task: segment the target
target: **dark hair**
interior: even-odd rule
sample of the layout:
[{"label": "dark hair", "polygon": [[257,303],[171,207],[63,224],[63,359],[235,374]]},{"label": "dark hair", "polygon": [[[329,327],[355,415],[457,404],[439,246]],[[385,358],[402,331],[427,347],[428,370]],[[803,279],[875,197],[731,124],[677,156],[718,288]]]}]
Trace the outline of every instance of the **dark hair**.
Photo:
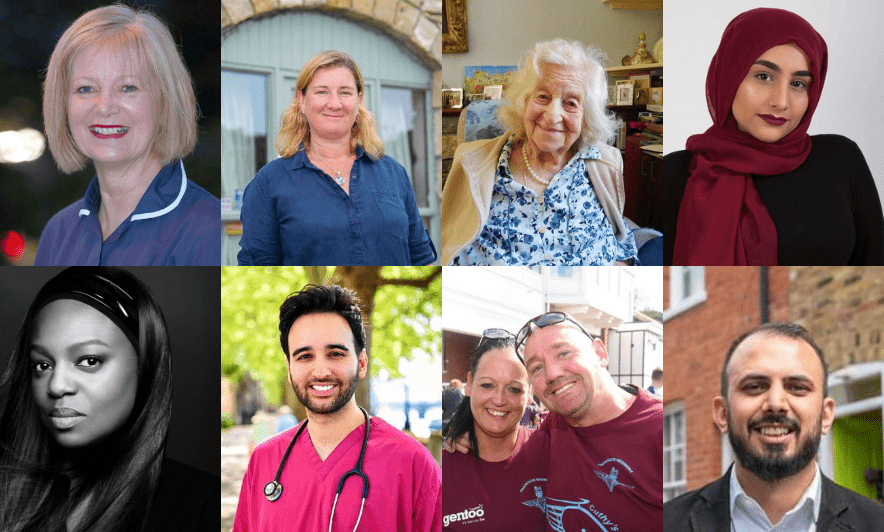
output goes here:
[{"label": "dark hair", "polygon": [[[159,306],[147,286],[129,273],[120,269],[72,267],[63,271],[41,288],[24,318],[10,361],[0,377],[0,501],[0,529],[5,531],[64,530],[69,513],[90,496],[78,526],[70,531],[142,530],[158,484],[171,410],[171,353],[165,322]],[[113,435],[85,450],[67,450],[59,447],[40,421],[38,409],[32,394],[29,358],[31,331],[36,315],[48,299],[58,294],[59,288],[108,281],[132,296],[138,323],[136,354],[138,358],[136,398],[129,418]],[[80,481],[72,490],[68,473],[74,473]]]},{"label": "dark hair", "polygon": [[308,284],[300,291],[289,295],[280,307],[279,324],[281,346],[287,358],[289,357],[288,335],[291,328],[296,320],[304,315],[318,313],[335,313],[343,317],[348,323],[352,332],[357,357],[365,347],[366,338],[359,298],[354,291],[335,285],[320,285]]},{"label": "dark hair", "polygon": [[803,341],[810,345],[818,356],[823,368],[823,397],[828,397],[828,388],[827,384],[828,374],[828,367],[822,350],[804,327],[798,324],[790,322],[769,322],[761,325],[741,335],[733,341],[729,348],[721,371],[720,382],[720,393],[722,397],[727,398],[728,384],[727,368],[732,357],[737,348],[748,338],[757,334],[769,336],[780,336]]},{"label": "dark hair", "polygon": [[[465,396],[455,410],[447,426],[447,433],[443,434],[449,443],[455,443],[463,433],[468,433],[470,445],[470,453],[479,461],[478,443],[475,431],[475,425],[469,396]],[[515,338],[511,336],[506,338],[482,338],[472,354],[470,372],[474,378],[478,364],[482,356],[491,350],[510,347],[514,349],[515,345]]]},{"label": "dark hair", "polygon": [[663,370],[659,368],[657,368],[652,371],[652,379],[657,380],[659,380],[663,378]]}]

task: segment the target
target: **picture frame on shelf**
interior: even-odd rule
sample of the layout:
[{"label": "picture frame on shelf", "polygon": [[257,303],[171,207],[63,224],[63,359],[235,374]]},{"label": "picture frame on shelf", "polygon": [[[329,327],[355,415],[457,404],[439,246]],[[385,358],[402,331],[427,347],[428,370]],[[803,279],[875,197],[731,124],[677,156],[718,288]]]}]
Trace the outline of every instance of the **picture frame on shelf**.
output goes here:
[{"label": "picture frame on shelf", "polygon": [[458,109],[463,107],[463,98],[464,96],[462,88],[456,88],[452,89],[443,89],[442,92],[443,108],[448,109]]},{"label": "picture frame on shelf", "polygon": [[633,104],[634,88],[634,82],[630,80],[618,81],[616,85],[616,97],[614,105],[620,106],[631,105]]},{"label": "picture frame on shelf", "polygon": [[503,85],[490,85],[483,88],[483,94],[485,97],[485,99],[502,99]]},{"label": "picture frame on shelf", "polygon": [[647,73],[633,73],[628,75],[629,81],[634,81],[634,104],[645,104],[649,103],[649,93],[651,82],[651,76]]},{"label": "picture frame on shelf", "polygon": [[648,104],[657,105],[662,105],[663,101],[663,87],[652,87],[650,90]]}]

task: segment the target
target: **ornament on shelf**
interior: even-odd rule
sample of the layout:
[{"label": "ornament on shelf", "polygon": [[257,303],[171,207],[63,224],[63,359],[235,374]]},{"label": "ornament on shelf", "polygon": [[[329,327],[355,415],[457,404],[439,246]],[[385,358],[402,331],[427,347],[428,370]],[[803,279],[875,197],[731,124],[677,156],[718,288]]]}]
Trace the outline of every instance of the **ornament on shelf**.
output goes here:
[{"label": "ornament on shelf", "polygon": [[636,53],[631,56],[624,56],[621,63],[625,66],[653,63],[655,62],[654,58],[648,53],[645,40],[646,36],[643,32],[639,34],[639,42]]}]

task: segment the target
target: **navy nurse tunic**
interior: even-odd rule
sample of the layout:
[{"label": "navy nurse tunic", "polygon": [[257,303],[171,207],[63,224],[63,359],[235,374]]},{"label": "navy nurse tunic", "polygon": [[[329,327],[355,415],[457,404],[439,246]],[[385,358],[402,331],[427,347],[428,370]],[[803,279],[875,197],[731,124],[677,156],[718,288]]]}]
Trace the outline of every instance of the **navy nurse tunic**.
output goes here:
[{"label": "navy nurse tunic", "polygon": [[187,178],[181,161],[174,161],[161,169],[144,194],[130,217],[126,220],[104,241],[98,218],[100,191],[98,180],[95,176],[87,189],[85,197],[58,212],[51,218],[42,232],[34,265],[98,265],[119,266],[166,265],[220,265],[221,228],[219,200]]}]

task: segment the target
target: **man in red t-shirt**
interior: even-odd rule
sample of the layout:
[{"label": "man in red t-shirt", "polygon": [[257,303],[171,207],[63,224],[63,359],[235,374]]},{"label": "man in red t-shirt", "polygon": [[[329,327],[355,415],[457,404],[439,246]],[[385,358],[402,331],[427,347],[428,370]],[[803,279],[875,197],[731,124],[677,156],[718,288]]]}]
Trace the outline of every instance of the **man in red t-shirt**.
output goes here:
[{"label": "man in red t-shirt", "polygon": [[523,452],[549,461],[548,478],[544,489],[537,493],[536,505],[544,509],[548,520],[548,530],[559,532],[603,531],[610,532],[643,532],[661,530],[663,517],[662,486],[662,402],[639,387],[617,385],[607,370],[608,354],[602,341],[589,335],[575,319],[564,313],[552,312],[533,318],[519,332],[517,339],[534,392],[552,412],[535,435],[527,442]]}]

